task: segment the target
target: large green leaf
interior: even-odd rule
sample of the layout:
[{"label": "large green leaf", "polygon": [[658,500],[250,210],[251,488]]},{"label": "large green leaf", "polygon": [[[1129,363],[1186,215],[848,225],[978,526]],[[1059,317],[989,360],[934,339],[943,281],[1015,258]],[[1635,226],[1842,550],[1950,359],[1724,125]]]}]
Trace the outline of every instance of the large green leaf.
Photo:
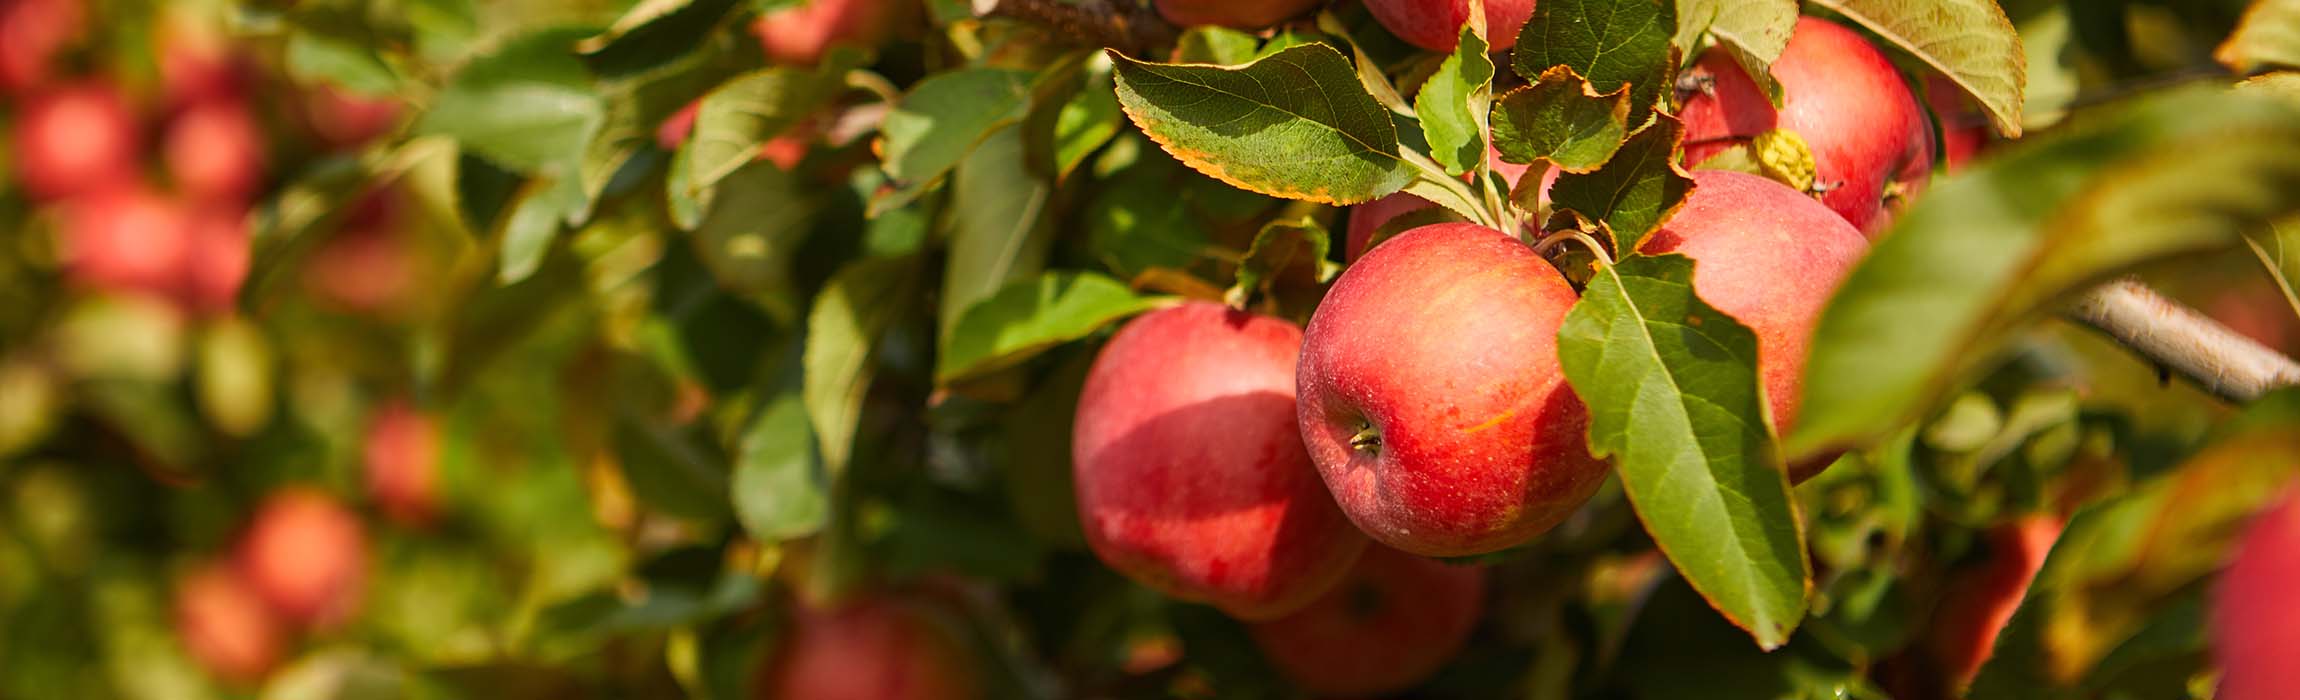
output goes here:
[{"label": "large green leaf", "polygon": [[1681,255],[1633,256],[1597,273],[1558,331],[1559,355],[1566,377],[1590,411],[1589,443],[1592,454],[1615,459],[1624,489],[1653,539],[1685,578],[1720,612],[1769,650],[1784,644],[1803,617],[1811,570],[1785,473],[1763,417],[1767,412],[1756,374],[1757,338],[1751,330],[1697,298],[1692,287],[1694,263]]},{"label": "large green leaf", "polygon": [[1562,173],[1548,192],[1558,208],[1572,210],[1591,220],[1603,222],[1610,231],[1618,251],[1632,251],[1680,207],[1691,189],[1692,180],[1679,164],[1677,153],[1683,127],[1673,118],[1660,114],[1652,123],[1626,140],[1605,164],[1589,173]]},{"label": "large green leaf", "polygon": [[2267,67],[2300,68],[2300,0],[2258,0],[2246,13],[2235,31],[2216,51],[2215,58],[2232,69],[2242,73],[2253,73]]},{"label": "large green leaf", "polygon": [[1657,104],[1669,87],[1673,68],[1671,40],[1676,28],[1673,0],[1545,0],[1535,4],[1535,12],[1516,40],[1513,69],[1527,80],[1536,80],[1554,66],[1567,66],[1586,78],[1601,95],[1629,86],[1631,113],[1640,114]]},{"label": "large green leaf", "polygon": [[869,258],[852,262],[840,270],[817,296],[808,318],[803,360],[804,370],[802,397],[815,432],[827,472],[834,475],[844,471],[852,451],[864,397],[875,374],[873,368],[880,339],[912,301],[919,272],[918,259],[908,256],[896,258]]},{"label": "large green leaf", "polygon": [[835,50],[817,67],[776,66],[736,76],[704,96],[696,114],[694,132],[682,147],[688,187],[692,191],[707,188],[757,158],[763,145],[824,107],[831,99],[845,89],[844,74],[868,60],[861,51]]},{"label": "large green leaf", "polygon": [[2241,246],[2242,234],[2300,211],[2300,110],[2271,98],[2201,88],[2166,92],[2089,116],[1938,184],[1905,213],[1843,284],[1820,320],[1806,371],[1801,422],[1785,442],[1791,456],[1811,455],[1838,446],[1871,442],[1927,412],[1986,362],[2012,331],[2071,293],[2144,262],[2176,254]]},{"label": "large green leaf", "polygon": [[523,280],[538,269],[564,224],[580,223],[588,200],[580,183],[572,172],[531,179],[523,186],[500,219],[498,271],[498,282],[509,284]]},{"label": "large green leaf", "polygon": [[1091,272],[1054,271],[1035,278],[1016,281],[967,309],[947,338],[939,358],[937,381],[945,384],[1009,367],[1057,344],[1081,338],[1110,323],[1167,302],[1162,298],[1138,296],[1116,280]]},{"label": "large green leaf", "polygon": [[1474,16],[1472,21],[1464,25],[1456,47],[1416,94],[1415,110],[1431,148],[1431,156],[1448,174],[1461,175],[1470,172],[1485,162],[1487,141],[1487,121],[1491,103],[1494,68],[1488,55],[1482,16]]},{"label": "large green leaf", "polygon": [[529,173],[562,167],[572,176],[575,162],[604,121],[606,104],[592,87],[590,74],[571,48],[587,31],[561,28],[521,36],[468,63],[451,79],[416,125],[417,132],[452,136],[466,148],[511,169]]},{"label": "large green leaf", "polygon": [[769,398],[742,433],[732,476],[732,496],[736,518],[753,537],[768,543],[811,534],[820,529],[828,518],[829,501],[814,440],[803,402],[796,392],[782,391]]},{"label": "large green leaf", "polygon": [[1627,136],[1628,97],[1625,89],[1601,95],[1569,67],[1560,66],[1543,73],[1534,84],[1507,93],[1492,108],[1493,143],[1504,161],[1526,165],[1542,159],[1570,172],[1587,172],[1604,164],[1617,150]]},{"label": "large green leaf", "polygon": [[1234,186],[1267,195],[1331,204],[1357,204],[1398,190],[1413,179],[1417,171],[1398,156],[1398,134],[1388,112],[1365,91],[1349,61],[1328,45],[1309,44],[1289,48],[1239,67],[1146,63],[1114,53],[1118,96],[1123,109],[1144,132],[1183,163]]},{"label": "large green leaf", "polygon": [[995,129],[1023,118],[1029,105],[1032,73],[1000,68],[973,68],[938,74],[916,84],[887,115],[881,129],[885,137],[884,168],[897,180],[919,184],[934,181],[950,170]]},{"label": "large green leaf", "polygon": [[1996,0],[1813,0],[1814,4],[1834,10],[1932,66],[1974,96],[2000,133],[2018,137],[2022,126],[2021,112],[2026,78],[2026,51],[2013,25]]},{"label": "large green leaf", "polygon": [[950,242],[938,315],[939,331],[948,334],[963,311],[1013,280],[1030,276],[1042,270],[1053,239],[1051,221],[1044,215],[1053,191],[1050,183],[1026,164],[1024,136],[1019,126],[1008,125],[991,134],[955,168],[946,220]]}]

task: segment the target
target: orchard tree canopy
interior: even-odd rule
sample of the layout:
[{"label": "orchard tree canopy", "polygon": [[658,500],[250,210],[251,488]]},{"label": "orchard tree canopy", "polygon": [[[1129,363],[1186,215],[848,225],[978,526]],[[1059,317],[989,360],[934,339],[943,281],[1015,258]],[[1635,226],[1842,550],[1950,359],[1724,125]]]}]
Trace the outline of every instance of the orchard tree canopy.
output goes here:
[{"label": "orchard tree canopy", "polygon": [[0,698],[1308,698],[2300,698],[2300,128],[2300,1],[2255,0],[0,0],[0,675]]}]

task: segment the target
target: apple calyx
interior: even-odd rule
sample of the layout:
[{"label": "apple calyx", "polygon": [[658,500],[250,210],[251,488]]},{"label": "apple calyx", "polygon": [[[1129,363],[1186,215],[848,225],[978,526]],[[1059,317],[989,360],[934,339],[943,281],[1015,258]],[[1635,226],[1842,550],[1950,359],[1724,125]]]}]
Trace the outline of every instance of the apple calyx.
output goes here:
[{"label": "apple calyx", "polygon": [[1369,421],[1364,424],[1349,440],[1349,444],[1354,450],[1362,452],[1378,452],[1381,446],[1381,430]]}]

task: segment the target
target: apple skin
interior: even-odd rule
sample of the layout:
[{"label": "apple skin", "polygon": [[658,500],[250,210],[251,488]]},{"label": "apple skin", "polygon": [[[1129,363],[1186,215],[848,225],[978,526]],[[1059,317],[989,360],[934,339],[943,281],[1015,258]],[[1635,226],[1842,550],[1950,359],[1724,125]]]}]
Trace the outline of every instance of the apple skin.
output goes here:
[{"label": "apple skin", "polygon": [[139,293],[170,298],[177,294],[192,234],[186,212],[178,203],[136,183],[79,196],[62,203],[58,243],[68,277],[82,287],[106,291]]},{"label": "apple skin", "polygon": [[1268,619],[1297,609],[1325,591],[1346,572],[1367,542],[1339,512],[1311,464],[1295,422],[1295,366],[1302,335],[1292,323],[1193,301],[1150,313],[1129,322],[1099,353],[1084,383],[1074,421],[1073,462],[1080,524],[1092,550],[1114,569],[1171,597],[1213,605],[1240,619]]},{"label": "apple skin", "polygon": [[215,678],[236,685],[252,684],[268,673],[281,658],[286,636],[273,612],[240,575],[230,567],[210,565],[191,572],[177,583],[174,599],[174,620],[177,633],[189,655]]},{"label": "apple skin", "polygon": [[[1558,271],[1527,246],[1494,230],[1469,223],[1417,227],[1379,245],[1349,267],[1328,292],[1305,332],[1299,371],[1299,423],[1311,457],[1343,512],[1375,541],[1423,556],[1461,556],[1490,552],[1523,543],[1566,517],[1592,494],[1607,474],[1607,464],[1590,456],[1585,443],[1586,409],[1566,383],[1557,355],[1556,333],[1577,295]],[[1368,448],[1352,446],[1361,429],[1374,431]]]},{"label": "apple skin", "polygon": [[1155,0],[1152,4],[1158,13],[1168,21],[1182,27],[1212,25],[1247,30],[1256,30],[1272,26],[1290,18],[1302,15],[1322,4],[1322,0]]},{"label": "apple skin", "polygon": [[417,527],[428,525],[437,514],[439,439],[438,425],[434,419],[402,399],[382,404],[370,419],[363,456],[368,493],[387,518],[404,526]]},{"label": "apple skin", "polygon": [[[1352,207],[1346,230],[1345,247],[1346,260],[1354,260],[1361,256],[1367,243],[1381,226],[1398,216],[1437,205],[1418,196],[1401,191]],[[1513,164],[1502,161],[1499,153],[1489,144],[1488,162],[1491,170],[1502,175],[1505,183],[1513,189],[1530,168],[1531,164]],[[1549,169],[1544,173],[1543,188],[1555,180],[1556,169]]]},{"label": "apple skin", "polygon": [[303,487],[292,487],[270,494],[257,509],[238,544],[237,561],[240,573],[280,617],[299,626],[329,628],[348,619],[358,606],[366,574],[367,536],[359,517],[324,492]]},{"label": "apple skin", "polygon": [[[1406,42],[1430,51],[1451,52],[1458,41],[1460,30],[1468,19],[1469,3],[1465,0],[1368,0],[1364,5],[1379,23]],[[1512,48],[1520,31],[1533,14],[1536,0],[1494,0],[1485,4],[1490,48],[1497,53]]]},{"label": "apple skin", "polygon": [[86,13],[81,0],[0,0],[0,90],[13,95],[44,85],[51,76],[55,56],[81,38],[85,25]]},{"label": "apple skin", "polygon": [[37,199],[54,200],[117,185],[133,178],[141,146],[137,125],[125,98],[110,84],[93,81],[61,86],[26,99],[21,105],[13,131],[16,174],[25,191]]},{"label": "apple skin", "polygon": [[166,130],[163,142],[165,162],[177,188],[186,197],[210,206],[234,205],[248,201],[263,179],[266,159],[264,138],[253,114],[245,103],[235,99],[218,99],[193,104],[175,117]]},{"label": "apple skin", "polygon": [[[1695,188],[1682,208],[1639,246],[1640,252],[1653,255],[1677,252],[1695,260],[1694,289],[1702,300],[1751,328],[1758,340],[1758,369],[1777,428],[1784,433],[1796,425],[1800,407],[1803,369],[1814,329],[1831,294],[1867,251],[1867,241],[1846,221],[1794,188],[1763,177],[1734,171],[1704,170],[1693,173]],[[1832,457],[1807,460],[1790,466],[1791,478],[1801,482],[1834,461]]]},{"label": "apple skin", "polygon": [[1941,144],[1940,155],[1947,172],[1956,173],[1993,141],[1993,134],[1988,119],[1952,80],[1938,74],[1931,74],[1926,77],[1926,101],[1940,128]]},{"label": "apple skin", "polygon": [[2223,672],[2215,696],[2220,700],[2265,700],[2300,696],[2300,667],[2291,662],[2300,655],[2300,599],[2294,596],[2294,583],[2300,580],[2300,489],[2288,488],[2284,496],[2254,519],[2235,548],[2229,565],[2222,573],[2212,592],[2209,635],[2213,652]]},{"label": "apple skin", "polygon": [[802,65],[816,65],[833,45],[875,46],[884,40],[895,18],[895,0],[804,0],[803,4],[773,11],[756,20],[751,28],[766,56],[773,62]]},{"label": "apple skin", "polygon": [[976,665],[954,630],[947,629],[920,603],[873,595],[828,608],[798,607],[788,633],[776,646],[776,652],[760,667],[754,682],[755,697],[765,700],[961,700],[982,697],[981,685],[973,670]]},{"label": "apple skin", "polygon": [[360,146],[388,134],[398,122],[401,114],[401,104],[390,96],[362,96],[331,85],[321,85],[305,91],[303,98],[305,115],[314,134],[329,148],[340,150]]},{"label": "apple skin", "polygon": [[1279,619],[1252,624],[1248,632],[1273,666],[1302,689],[1316,694],[1365,696],[1404,690],[1428,678],[1459,652],[1473,630],[1484,606],[1485,575],[1477,566],[1455,566],[1376,545],[1368,549],[1341,584],[1303,609]]},{"label": "apple skin", "polygon": [[2065,521],[2052,515],[2031,515],[1994,527],[1985,534],[1989,550],[1987,560],[1976,567],[1953,574],[1934,617],[1934,627],[1927,645],[1954,688],[1967,687],[1992,653],[1996,639],[2012,617],[2052,547],[2064,529]]},{"label": "apple skin", "polygon": [[250,241],[248,211],[235,207],[201,209],[191,214],[187,249],[184,255],[183,299],[186,306],[201,313],[218,314],[228,312],[236,305],[238,294],[248,275],[250,263]]},{"label": "apple skin", "polygon": [[1799,20],[1787,48],[1771,69],[1782,88],[1784,105],[1777,113],[1755,82],[1721,49],[1706,51],[1688,74],[1709,88],[1686,95],[1680,116],[1685,127],[1686,162],[1698,163],[1738,142],[1777,128],[1797,132],[1813,151],[1820,200],[1866,234],[1874,236],[1890,223],[1885,201],[1896,188],[1904,200],[1923,186],[1933,161],[1932,130],[1922,108],[1887,58],[1856,32],[1825,20],[1805,16]]}]

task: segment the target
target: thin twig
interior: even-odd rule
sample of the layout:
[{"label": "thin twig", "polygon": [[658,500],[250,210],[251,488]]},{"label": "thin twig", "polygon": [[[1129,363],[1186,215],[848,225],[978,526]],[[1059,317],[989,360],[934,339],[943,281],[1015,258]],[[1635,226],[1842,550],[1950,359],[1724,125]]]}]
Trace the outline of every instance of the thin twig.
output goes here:
[{"label": "thin twig", "polygon": [[2188,379],[2210,393],[2233,402],[2247,402],[2275,389],[2300,385],[2300,363],[2230,329],[2196,311],[2164,297],[2129,277],[2103,284],[2085,293],[2067,313],[2070,317],[2106,335],[2138,355]]},{"label": "thin twig", "polygon": [[1075,4],[1058,0],[971,0],[975,16],[1012,18],[1046,26],[1060,35],[1075,37],[1089,44],[1114,48],[1133,56],[1149,56],[1152,51],[1172,46],[1180,32],[1145,3],[1122,0],[1084,0]]}]

